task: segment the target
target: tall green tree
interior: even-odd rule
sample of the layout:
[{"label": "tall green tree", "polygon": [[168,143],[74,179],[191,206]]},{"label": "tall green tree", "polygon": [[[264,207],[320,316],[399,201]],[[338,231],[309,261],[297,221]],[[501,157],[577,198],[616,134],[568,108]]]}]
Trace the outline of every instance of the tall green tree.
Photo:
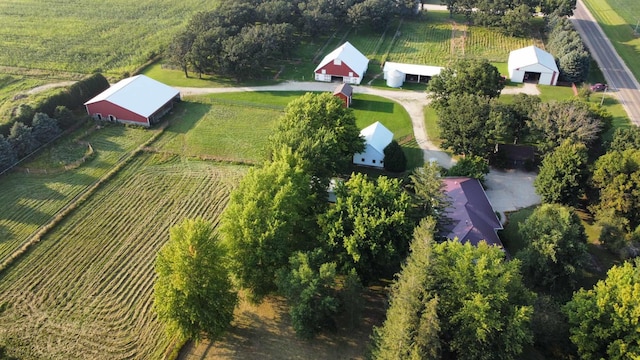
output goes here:
[{"label": "tall green tree", "polygon": [[339,301],[335,290],[336,284],[336,263],[320,263],[322,256],[316,252],[297,252],[291,256],[289,268],[283,268],[278,272],[277,281],[279,290],[287,298],[290,307],[289,312],[291,316],[293,326],[298,336],[308,339],[313,337],[319,331],[334,322],[333,318],[338,311]]},{"label": "tall green tree", "polygon": [[221,218],[220,231],[231,260],[231,269],[238,281],[239,285],[251,291],[252,300],[258,301],[271,292],[276,289],[275,276],[279,269],[287,266],[290,256],[297,251],[314,248],[313,237],[315,225],[315,217],[312,207],[315,201],[310,184],[311,180],[298,159],[292,154],[290,149],[283,148],[272,161],[266,163],[261,167],[251,169],[232,193],[230,201]]},{"label": "tall green tree", "polygon": [[415,230],[414,239],[411,244],[411,252],[391,288],[390,293],[389,306],[386,313],[386,319],[381,327],[375,328],[373,338],[374,342],[373,359],[381,360],[422,359],[439,359],[441,346],[440,339],[440,321],[437,313],[438,299],[435,292],[430,292],[425,288],[429,283],[429,269],[432,265],[433,232],[435,227],[434,221],[425,219],[420,224]]},{"label": "tall green tree", "polygon": [[635,149],[640,150],[640,127],[633,126],[626,128],[618,128],[615,132],[611,143],[609,147],[611,151],[623,151],[629,149]]},{"label": "tall green tree", "polygon": [[586,237],[584,229],[580,220],[572,209],[556,204],[544,204],[535,210],[519,227],[519,233],[527,245],[524,250],[517,255],[522,261],[522,270],[527,282],[537,289],[552,293],[568,293],[575,289],[581,276],[581,272],[588,262],[588,257]]},{"label": "tall green tree", "polygon": [[34,136],[37,141],[44,144],[56,138],[62,132],[60,128],[56,119],[50,117],[44,113],[35,113],[32,123],[32,131]]},{"label": "tall green tree", "polygon": [[425,163],[422,167],[415,169],[409,177],[410,181],[410,187],[414,196],[414,202],[418,209],[418,218],[423,218],[429,216],[437,218],[439,214],[442,214],[449,205],[448,197],[443,190],[444,184],[441,179],[441,168],[437,162],[431,161]]},{"label": "tall green tree", "polygon": [[534,294],[524,287],[520,273],[520,263],[516,260],[505,262],[503,250],[482,242],[476,248],[469,243],[462,244],[457,241],[447,241],[433,246],[433,265],[429,268],[431,282],[425,289],[435,291],[438,297],[438,317],[441,322],[441,338],[445,357],[472,359],[515,359],[533,339],[530,324],[532,314]]},{"label": "tall green tree", "polygon": [[578,347],[578,352],[582,359],[633,359],[640,358],[640,303],[640,260],[636,260],[612,267],[608,272],[606,279],[598,282],[593,289],[589,290],[582,289],[575,293],[572,300],[564,307],[569,319],[571,341]]},{"label": "tall green tree", "polygon": [[384,150],[384,166],[385,170],[392,172],[402,172],[406,170],[407,164],[407,159],[402,148],[397,141],[393,140]]},{"label": "tall green tree", "polygon": [[308,93],[294,100],[287,105],[284,115],[279,119],[275,132],[270,138],[268,152],[272,154],[283,146],[290,147],[294,153],[301,157],[307,165],[306,171],[310,174],[314,183],[314,187],[319,194],[325,192],[331,177],[346,171],[351,163],[353,155],[364,150],[364,141],[360,136],[360,131],[356,125],[355,116],[352,110],[344,107],[341,101],[327,92],[318,94]]},{"label": "tall green tree", "polygon": [[11,128],[10,133],[8,139],[12,146],[15,151],[17,157],[20,159],[24,157],[32,152],[38,148],[41,144],[36,138],[33,133],[32,127],[26,125],[21,122],[15,122]]},{"label": "tall green tree", "polygon": [[233,318],[233,312],[237,302],[237,293],[233,290],[228,271],[225,252],[214,233],[211,224],[202,219],[185,219],[183,222],[171,228],[169,242],[163,246],[157,256],[155,266],[157,278],[154,288],[154,307],[160,320],[166,324],[169,333],[176,333],[183,339],[200,339],[204,333],[208,339],[217,339],[229,325]]},{"label": "tall green tree", "polygon": [[[450,98],[461,95],[466,94],[474,95],[491,98],[499,97],[501,91],[504,87],[504,83],[497,68],[486,60],[479,60],[461,59],[453,63],[450,67],[443,69],[441,73],[432,78],[427,87],[427,91],[431,93],[430,97],[432,98],[436,107],[441,107],[449,104]],[[449,105],[458,106],[454,101]]]},{"label": "tall green tree", "polygon": [[426,227],[422,224],[417,230],[411,245],[412,251],[400,275],[392,288],[391,302],[384,325],[375,331],[374,342],[374,358],[381,359],[457,358],[472,359],[516,359],[533,340],[530,325],[533,308],[533,294],[524,287],[520,273],[518,260],[506,262],[502,250],[482,242],[477,247],[455,241],[436,243],[432,241],[433,227]]},{"label": "tall green tree", "polygon": [[408,215],[412,206],[410,195],[403,189],[399,180],[381,176],[372,181],[362,174],[353,174],[346,183],[339,183],[336,189],[336,202],[319,220],[326,244],[342,268],[355,268],[364,285],[381,276],[389,276],[399,269],[400,264],[407,254],[412,230],[415,224]]},{"label": "tall green tree", "polygon": [[6,169],[17,161],[16,153],[8,139],[1,134],[0,135],[0,172]]},{"label": "tall green tree", "polygon": [[582,143],[589,146],[595,143],[599,138],[603,127],[603,123],[599,116],[590,109],[588,104],[578,101],[564,101],[560,102],[541,103],[537,111],[533,113],[529,126],[534,141],[542,152],[549,152],[559,145],[564,141],[568,139],[575,143]]},{"label": "tall green tree", "polygon": [[592,179],[593,185],[599,194],[599,201],[596,207],[597,212],[602,212],[610,209],[614,211],[614,215],[625,218],[629,221],[632,228],[640,225],[640,192],[640,150],[631,149],[620,152],[615,150],[600,157],[595,164]]},{"label": "tall green tree", "polygon": [[540,195],[543,202],[548,203],[559,203],[567,205],[574,205],[578,202],[579,198],[584,192],[586,183],[588,176],[588,157],[586,145],[580,143],[576,144],[569,141],[565,141],[551,153],[545,156],[542,162],[538,175],[534,181],[534,185],[536,192]]},{"label": "tall green tree", "polygon": [[476,156],[471,156],[460,159],[456,164],[446,171],[446,176],[458,176],[469,177],[477,179],[484,183],[485,175],[489,173],[489,168],[488,161],[482,157]]},{"label": "tall green tree", "polygon": [[455,154],[466,155],[476,155],[482,157],[487,156],[491,145],[495,140],[490,138],[493,127],[489,120],[491,108],[486,97],[470,94],[461,94],[459,95],[451,95],[448,99],[448,105],[443,107],[437,107],[438,117],[438,125],[440,129],[440,136],[443,140],[442,147],[446,149],[451,149]]}]

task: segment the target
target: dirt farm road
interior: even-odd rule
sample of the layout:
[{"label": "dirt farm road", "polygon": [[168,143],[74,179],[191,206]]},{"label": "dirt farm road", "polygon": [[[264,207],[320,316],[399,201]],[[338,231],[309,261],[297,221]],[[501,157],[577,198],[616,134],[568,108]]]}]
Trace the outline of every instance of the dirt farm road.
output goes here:
[{"label": "dirt farm road", "polygon": [[[516,170],[506,172],[492,169],[486,178],[486,193],[493,206],[494,210],[502,214],[501,219],[506,220],[504,213],[531,206],[540,203],[540,198],[535,192],[533,185],[535,174]],[[405,108],[412,120],[415,139],[423,151],[425,161],[436,161],[441,165],[447,168],[451,167],[455,162],[448,153],[441,150],[430,141],[424,125],[424,108],[429,102],[426,93],[422,91],[394,90],[387,90],[363,86],[353,86],[354,93],[376,95],[396,101]],[[337,84],[317,82],[286,82],[275,85],[250,87],[212,88],[177,88],[183,96],[205,94],[232,92],[257,91],[329,91],[333,92]],[[539,94],[537,87],[526,83],[524,87],[503,89],[503,94],[527,93],[532,95]]]}]

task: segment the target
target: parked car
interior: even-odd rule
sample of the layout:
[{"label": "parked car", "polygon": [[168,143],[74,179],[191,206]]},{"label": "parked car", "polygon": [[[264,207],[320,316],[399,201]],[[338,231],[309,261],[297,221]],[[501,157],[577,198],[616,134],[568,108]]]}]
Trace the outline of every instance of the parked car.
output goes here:
[{"label": "parked car", "polygon": [[607,85],[601,83],[597,83],[593,85],[591,85],[590,89],[591,91],[596,92],[604,91],[607,89]]}]

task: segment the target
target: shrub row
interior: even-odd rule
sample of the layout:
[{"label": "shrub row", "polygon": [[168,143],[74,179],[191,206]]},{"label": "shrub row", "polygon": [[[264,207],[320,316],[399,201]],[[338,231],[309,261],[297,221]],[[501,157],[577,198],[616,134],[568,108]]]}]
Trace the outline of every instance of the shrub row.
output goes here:
[{"label": "shrub row", "polygon": [[[33,105],[21,104],[13,113],[9,121],[0,125],[0,134],[6,137],[10,135],[10,132],[15,123],[20,122],[27,126],[31,126],[32,119],[36,113],[44,113],[52,117],[56,117],[56,110],[61,106],[74,110],[82,106],[87,101],[108,88],[109,84],[106,78],[101,73],[97,73],[79,81],[68,87],[45,98]],[[64,118],[70,122],[60,121],[60,128],[65,129],[74,124],[70,121],[74,118]]]},{"label": "shrub row", "polygon": [[547,44],[547,48],[556,59],[560,73],[559,79],[566,82],[579,83],[586,80],[589,72],[590,62],[590,55],[585,46],[579,34],[575,29],[570,21],[567,17],[554,14],[550,14],[547,19],[547,31],[548,35]]}]

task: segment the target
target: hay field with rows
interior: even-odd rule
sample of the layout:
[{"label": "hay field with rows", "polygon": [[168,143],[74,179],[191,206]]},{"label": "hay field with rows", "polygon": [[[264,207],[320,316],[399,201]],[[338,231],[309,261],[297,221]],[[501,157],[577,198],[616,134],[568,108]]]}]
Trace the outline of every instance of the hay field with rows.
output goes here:
[{"label": "hay field with rows", "polygon": [[31,68],[89,73],[97,71],[120,75],[127,71],[132,71],[161,51],[168,41],[191,17],[196,10],[210,8],[218,2],[214,0],[186,0],[182,1],[162,0],[115,0],[105,1],[83,0],[48,1],[34,0],[0,1],[0,65],[24,68]]},{"label": "hay field with rows", "polygon": [[145,153],[139,156],[92,196],[82,207],[71,214],[35,247],[4,274],[0,281],[0,342],[20,358],[29,359],[144,359],[161,358],[174,340],[167,337],[152,309],[152,294],[155,275],[153,266],[157,251],[168,240],[169,228],[184,218],[200,216],[217,224],[218,216],[227,203],[229,194],[247,168]]},{"label": "hay field with rows", "polygon": [[[13,252],[32,234],[41,226],[45,224],[62,208],[89,186],[103,176],[118,162],[139,145],[152,137],[157,130],[150,130],[120,126],[107,126],[84,135],[91,129],[86,127],[76,132],[49,150],[44,151],[33,161],[22,166],[21,170],[4,175],[0,179],[1,188],[8,190],[0,192],[0,202],[3,206],[0,221],[0,263]],[[71,171],[66,171],[57,165],[62,160],[55,149],[73,149],[73,157],[69,157],[69,152],[65,153],[65,163],[81,158],[89,144],[93,147],[94,157],[85,164]]]}]

